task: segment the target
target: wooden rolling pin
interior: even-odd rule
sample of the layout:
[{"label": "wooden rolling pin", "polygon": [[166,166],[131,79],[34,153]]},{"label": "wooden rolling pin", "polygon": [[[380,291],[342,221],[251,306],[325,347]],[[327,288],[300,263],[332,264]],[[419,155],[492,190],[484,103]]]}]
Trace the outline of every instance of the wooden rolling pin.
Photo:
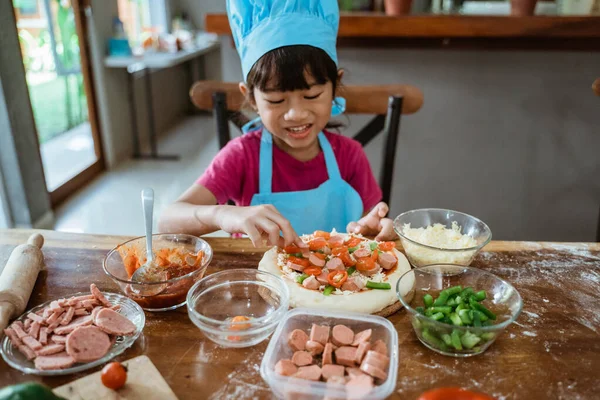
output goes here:
[{"label": "wooden rolling pin", "polygon": [[0,332],[6,328],[10,320],[22,314],[25,310],[37,278],[38,274],[42,267],[44,261],[43,254],[41,250],[44,242],[43,236],[39,234],[34,234],[29,237],[27,244],[17,246],[12,252],[0,276]]}]

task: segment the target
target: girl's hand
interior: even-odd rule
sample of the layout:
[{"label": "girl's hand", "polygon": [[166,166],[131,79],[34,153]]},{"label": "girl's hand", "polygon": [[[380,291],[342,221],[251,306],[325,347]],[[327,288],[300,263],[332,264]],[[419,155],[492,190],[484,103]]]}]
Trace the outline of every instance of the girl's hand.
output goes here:
[{"label": "girl's hand", "polygon": [[350,233],[353,233],[372,236],[376,235],[375,240],[382,241],[388,241],[397,239],[397,236],[394,231],[393,226],[393,221],[389,218],[385,218],[389,210],[388,204],[380,202],[366,215],[358,221],[349,223],[346,230]]},{"label": "girl's hand", "polygon": [[[255,247],[259,247],[263,245],[265,240],[269,246],[275,246],[284,247],[288,245],[295,244],[299,247],[303,248],[307,246],[300,238],[293,229],[289,221],[282,216],[273,205],[261,205],[259,206],[240,207],[234,206],[223,206],[217,213],[215,220],[220,229],[230,233],[244,233],[248,235]],[[283,237],[280,236],[280,231],[283,232]]]}]

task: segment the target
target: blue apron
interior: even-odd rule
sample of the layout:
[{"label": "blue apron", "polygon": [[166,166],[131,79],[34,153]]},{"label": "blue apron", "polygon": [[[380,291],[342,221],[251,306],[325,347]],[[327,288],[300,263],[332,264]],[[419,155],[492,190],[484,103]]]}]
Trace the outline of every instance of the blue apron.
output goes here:
[{"label": "blue apron", "polygon": [[270,204],[276,207],[279,212],[290,222],[295,231],[299,235],[312,233],[316,230],[330,231],[335,228],[339,232],[345,232],[347,224],[362,217],[363,209],[362,199],[356,190],[341,177],[336,159],[330,144],[322,132],[318,134],[319,143],[324,155],[329,179],[315,189],[303,191],[272,193],[273,136],[263,127],[260,150],[259,169],[259,193],[254,195],[251,201],[251,206]]}]

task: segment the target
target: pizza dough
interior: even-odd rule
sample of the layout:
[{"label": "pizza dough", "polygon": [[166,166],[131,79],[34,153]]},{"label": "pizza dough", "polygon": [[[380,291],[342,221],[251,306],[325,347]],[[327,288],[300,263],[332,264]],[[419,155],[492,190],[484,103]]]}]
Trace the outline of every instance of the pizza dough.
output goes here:
[{"label": "pizza dough", "polygon": [[[321,291],[307,289],[284,274],[278,263],[279,250],[275,247],[265,253],[257,269],[282,277],[290,289],[290,307],[296,308],[301,307],[364,313],[388,316],[398,311],[401,307],[396,294],[396,288],[397,282],[402,275],[411,269],[410,264],[402,253],[394,248],[394,253],[399,262],[396,268],[384,281],[391,285],[391,290],[365,290],[354,293],[349,293],[337,291],[328,296],[323,295]],[[413,289],[414,281],[406,281],[400,289],[400,294],[405,295]]]}]

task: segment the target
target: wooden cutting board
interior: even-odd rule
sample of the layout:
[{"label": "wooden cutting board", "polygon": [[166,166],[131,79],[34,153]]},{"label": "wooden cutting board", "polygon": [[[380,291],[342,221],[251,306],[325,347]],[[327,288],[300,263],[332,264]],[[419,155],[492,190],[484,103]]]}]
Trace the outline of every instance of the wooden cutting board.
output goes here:
[{"label": "wooden cutting board", "polygon": [[139,356],[121,363],[128,368],[127,380],[125,386],[117,391],[106,388],[101,382],[100,371],[84,377],[70,383],[57,388],[53,390],[54,393],[69,400],[174,400],[178,400],[174,393],[164,379],[158,370],[147,356]]}]

